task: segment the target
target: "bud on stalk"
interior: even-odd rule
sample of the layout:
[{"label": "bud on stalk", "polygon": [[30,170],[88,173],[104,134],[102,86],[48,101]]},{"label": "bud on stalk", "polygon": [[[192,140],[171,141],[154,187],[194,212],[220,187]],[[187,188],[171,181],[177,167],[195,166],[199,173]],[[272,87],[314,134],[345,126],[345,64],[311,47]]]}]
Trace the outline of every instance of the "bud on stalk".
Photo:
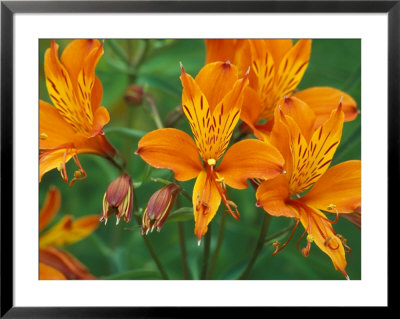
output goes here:
[{"label": "bud on stalk", "polygon": [[124,217],[125,222],[129,222],[131,220],[133,205],[133,186],[130,175],[126,173],[124,173],[111,182],[108,187],[103,198],[103,208],[101,216],[100,221],[105,221],[105,225],[109,217],[113,214],[115,214],[117,219],[116,223],[117,225],[122,217]]},{"label": "bud on stalk", "polygon": [[176,197],[181,189],[180,186],[175,183],[170,183],[157,191],[149,198],[148,204],[143,214],[142,221],[142,235],[147,234],[150,230],[153,231],[155,227],[159,232],[167,219],[175,201]]}]

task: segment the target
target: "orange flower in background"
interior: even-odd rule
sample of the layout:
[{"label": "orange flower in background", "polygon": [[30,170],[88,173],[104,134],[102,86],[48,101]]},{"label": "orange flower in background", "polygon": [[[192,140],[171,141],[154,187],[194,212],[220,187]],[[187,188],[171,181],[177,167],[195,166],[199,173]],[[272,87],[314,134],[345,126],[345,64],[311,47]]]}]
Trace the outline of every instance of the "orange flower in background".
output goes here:
[{"label": "orange flower in background", "polygon": [[[357,160],[343,162],[328,169],[341,138],[344,116],[341,103],[332,113],[329,119],[316,130],[314,130],[315,118],[311,109],[303,102],[295,98],[287,98],[281,107],[276,107],[274,124],[269,141],[279,149],[285,159],[285,169],[287,174],[262,182],[258,188],[256,195],[258,205],[262,206],[266,212],[272,215],[295,218],[297,221],[289,240],[279,249],[279,242],[274,243],[276,250],[274,254],[283,249],[291,239],[300,221],[306,230],[298,241],[297,247],[307,231],[307,246],[301,250],[304,256],[308,255],[313,242],[330,257],[335,268],[341,271],[348,278],[345,268],[346,267],[345,248],[348,248],[346,241],[341,235],[335,233],[332,226],[337,220],[340,214],[346,214],[361,210],[361,161]],[[324,212],[336,213],[336,220],[332,221],[327,218]]]},{"label": "orange flower in background", "polygon": [[[316,115],[315,128],[317,128],[329,118],[331,111],[335,109],[340,99],[343,98],[342,105],[346,121],[350,121],[356,118],[358,112],[355,101],[347,94],[337,89],[329,87],[315,87],[298,92],[294,92],[301,80],[307,68],[311,52],[311,40],[303,39],[299,40],[293,45],[292,40],[286,39],[229,40],[211,39],[206,41],[206,63],[229,60],[239,67],[239,74],[244,74],[250,65],[249,85],[245,92],[241,118],[253,131],[255,135],[261,139],[270,132],[273,125],[273,113],[278,101],[285,97],[292,96],[296,97],[310,106]],[[263,120],[267,120],[267,123],[259,123]]]},{"label": "orange flower in background", "polygon": [[61,196],[59,190],[55,187],[49,188],[49,190],[39,216],[39,230],[40,234],[39,241],[39,279],[43,280],[60,279],[97,279],[90,274],[86,267],[70,254],[56,247],[74,243],[81,240],[91,234],[97,228],[99,223],[97,215],[92,215],[79,218],[75,220],[69,215],[64,216],[59,222],[44,233],[42,231],[52,220],[60,207],[61,201]]},{"label": "orange flower in background", "polygon": [[182,101],[183,110],[189,122],[195,142],[185,132],[171,128],[161,129],[148,133],[139,141],[137,153],[145,161],[154,167],[171,169],[178,181],[185,181],[196,178],[192,199],[194,210],[195,227],[194,231],[200,244],[201,237],[207,232],[208,225],[216,214],[222,200],[230,214],[238,220],[240,217],[236,204],[229,199],[226,192],[226,185],[239,189],[247,188],[246,178],[259,178],[266,179],[274,177],[282,173],[283,159],[277,149],[258,140],[245,140],[234,144],[227,150],[233,131],[239,119],[244,95],[244,91],[248,84],[247,73],[239,80],[238,69],[228,62],[217,62],[208,64],[202,68],[194,80],[181,66],[181,81],[183,86]]},{"label": "orange flower in background", "polygon": [[55,168],[59,170],[64,181],[68,181],[66,169],[66,163],[72,158],[78,166],[70,185],[76,180],[85,178],[86,174],[79,161],[78,154],[84,153],[99,155],[111,159],[117,152],[104,136],[103,127],[110,119],[107,108],[100,106],[103,93],[101,82],[95,75],[95,68],[103,52],[103,44],[96,40],[74,40],[65,48],[59,60],[58,55],[58,46],[53,39],[50,48],[46,50],[44,64],[47,89],[51,100],[54,106],[40,99],[39,136],[39,159],[40,181],[45,173]]}]

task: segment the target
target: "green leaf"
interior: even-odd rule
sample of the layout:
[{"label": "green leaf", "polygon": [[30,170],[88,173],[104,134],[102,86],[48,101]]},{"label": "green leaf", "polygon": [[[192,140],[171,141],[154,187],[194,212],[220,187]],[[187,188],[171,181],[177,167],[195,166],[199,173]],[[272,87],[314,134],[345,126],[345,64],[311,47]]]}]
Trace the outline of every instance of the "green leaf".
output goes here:
[{"label": "green leaf", "polygon": [[105,128],[104,130],[106,134],[119,134],[125,137],[132,138],[140,138],[144,136],[147,132],[139,130],[136,130],[124,127],[107,127],[109,128]]},{"label": "green leaf", "polygon": [[99,279],[108,280],[117,280],[138,279],[161,279],[160,273],[157,271],[151,270],[142,269],[138,270],[133,270],[121,273],[115,274],[108,276],[102,277]]},{"label": "green leaf", "polygon": [[193,220],[193,207],[184,207],[180,208],[171,213],[170,214],[167,220],[168,221],[173,221],[177,222],[180,221],[184,221]]}]

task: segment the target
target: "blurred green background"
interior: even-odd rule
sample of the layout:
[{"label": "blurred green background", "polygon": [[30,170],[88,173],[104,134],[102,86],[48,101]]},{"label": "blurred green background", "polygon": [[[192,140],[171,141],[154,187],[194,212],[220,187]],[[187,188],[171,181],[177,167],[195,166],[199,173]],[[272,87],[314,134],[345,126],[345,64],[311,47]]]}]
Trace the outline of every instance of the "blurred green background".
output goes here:
[{"label": "blurred green background", "polygon": [[[157,129],[146,108],[128,106],[123,97],[128,84],[140,84],[153,95],[162,120],[180,104],[181,90],[179,61],[183,63],[187,73],[195,76],[205,62],[205,47],[202,39],[139,40],[105,39],[104,54],[95,70],[102,83],[104,90],[102,104],[110,111],[111,121],[105,128],[107,138],[124,156],[128,163],[128,171],[135,182],[140,182],[148,171],[147,164],[134,154],[139,137],[119,133],[112,128],[125,127],[146,132]],[[101,224],[93,234],[79,242],[62,248],[71,253],[87,266],[92,274],[101,279],[161,279],[160,274],[144,243],[135,219],[128,224],[122,221],[117,227],[112,216],[107,225]],[[343,90],[352,96],[361,110],[361,40],[314,39],[310,63],[298,89],[303,89],[314,86],[330,86]],[[250,187],[244,190],[229,189],[229,196],[238,205],[241,216],[239,221],[226,214],[224,219],[225,229],[219,255],[212,275],[213,279],[236,280],[248,263],[257,241],[265,212],[260,208],[255,207],[255,190]],[[66,213],[76,217],[101,213],[103,195],[109,183],[119,175],[118,170],[109,164],[105,159],[91,155],[79,155],[79,159],[88,176],[85,180],[79,181],[71,188],[62,180],[58,171],[54,170],[46,174],[39,185],[40,207],[50,186],[55,185],[60,189],[62,196],[61,209],[50,226],[56,223]],[[335,271],[330,258],[313,245],[309,257],[305,258],[296,249],[296,242],[304,230],[300,226],[289,245],[275,256],[271,255],[274,250],[271,241],[265,244],[247,279],[304,280],[345,279],[339,271]],[[149,238],[170,279],[183,279],[178,223],[171,220],[165,224],[160,232],[149,233]],[[352,280],[361,278],[361,231],[342,217],[334,227],[335,231],[345,237],[353,252],[346,255],[348,264],[346,270]],[[345,160],[361,159],[361,113],[355,121],[345,123],[341,142],[333,160],[332,166]],[[204,240],[199,248],[194,232],[193,214],[184,214],[182,224],[184,229],[187,258],[191,279],[199,279],[203,260]],[[148,180],[136,190],[138,207],[144,209],[150,196],[164,184]],[[39,83],[40,98],[51,103],[45,86],[43,63],[45,50],[50,47],[50,40],[40,40]],[[211,259],[217,240],[223,209],[222,204],[211,224]],[[286,228],[292,221],[283,217],[273,217],[269,226],[267,236]],[[150,169],[151,176],[172,179],[171,171]],[[177,127],[191,134],[188,122],[183,119]],[[190,195],[194,184],[194,180],[181,184]],[[55,40],[60,46],[59,55],[70,40]],[[66,166],[70,177],[76,168],[71,160]],[[180,204],[184,207],[191,207],[191,203],[181,195]],[[283,243],[290,234],[286,233],[279,240]],[[140,66],[135,68],[130,65],[140,62]]]}]

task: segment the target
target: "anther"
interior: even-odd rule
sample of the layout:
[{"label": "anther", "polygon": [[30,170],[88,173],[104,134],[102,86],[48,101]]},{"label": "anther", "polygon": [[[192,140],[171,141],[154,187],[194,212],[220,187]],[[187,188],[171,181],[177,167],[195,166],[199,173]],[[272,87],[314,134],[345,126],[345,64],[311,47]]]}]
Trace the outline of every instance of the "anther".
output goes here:
[{"label": "anther", "polygon": [[208,159],[207,162],[209,166],[215,166],[216,162],[215,159],[211,158],[212,159]]},{"label": "anther", "polygon": [[328,205],[327,209],[330,210],[335,210],[336,209],[336,205],[332,204]]},{"label": "anther", "polygon": [[45,133],[41,133],[39,136],[40,139],[42,140],[46,140],[48,137],[49,136]]},{"label": "anther", "polygon": [[74,177],[77,178],[81,178],[83,175],[81,171],[80,170],[76,170],[74,173]]}]

